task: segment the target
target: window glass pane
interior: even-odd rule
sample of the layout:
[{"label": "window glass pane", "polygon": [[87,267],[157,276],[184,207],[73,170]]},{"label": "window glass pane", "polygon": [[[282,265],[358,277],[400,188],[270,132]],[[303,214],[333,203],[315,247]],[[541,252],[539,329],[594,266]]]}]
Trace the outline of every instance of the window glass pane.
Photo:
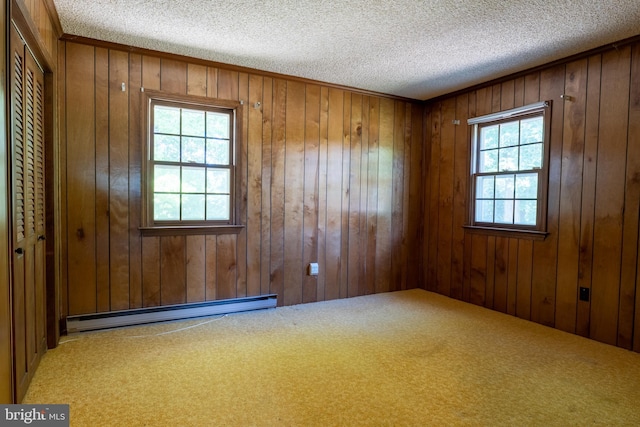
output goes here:
[{"label": "window glass pane", "polygon": [[529,225],[536,226],[537,210],[537,200],[515,200],[515,224],[525,225]]},{"label": "window glass pane", "polygon": [[477,200],[476,203],[475,220],[478,222],[493,222],[493,200]]},{"label": "window glass pane", "polygon": [[494,125],[492,126],[482,127],[480,130],[480,149],[483,150],[487,149],[498,148],[499,125]]},{"label": "window glass pane", "polygon": [[495,180],[494,176],[481,176],[477,178],[476,198],[487,198],[494,199],[494,180]]},{"label": "window glass pane", "polygon": [[495,223],[512,224],[513,222],[513,200],[495,200]]},{"label": "window glass pane", "polygon": [[230,194],[230,171],[227,169],[213,169],[209,168],[207,171],[207,178],[206,193],[217,193]]},{"label": "window glass pane", "polygon": [[516,199],[536,199],[538,194],[538,174],[534,173],[532,174],[518,174],[516,178]]},{"label": "window glass pane", "polygon": [[182,163],[190,163],[188,162],[196,163],[204,163],[205,157],[205,148],[204,146],[205,142],[205,138],[198,138],[182,137]]},{"label": "window glass pane", "polygon": [[180,138],[177,136],[173,136],[158,134],[154,136],[154,160],[178,162],[180,161]]},{"label": "window glass pane", "polygon": [[496,172],[498,164],[498,150],[489,150],[480,152],[480,159],[479,172],[483,173],[484,172]]},{"label": "window glass pane", "polygon": [[513,122],[504,123],[500,125],[500,147],[514,146],[519,144],[519,121],[515,121]]},{"label": "window glass pane", "polygon": [[154,192],[180,192],[180,166],[155,165],[154,170]]},{"label": "window glass pane", "polygon": [[499,150],[499,171],[513,171],[518,170],[518,146],[508,148],[503,148]]},{"label": "window glass pane", "polygon": [[534,118],[525,119],[521,121],[521,144],[526,144],[538,142],[543,142],[543,116],[533,117]]},{"label": "window glass pane", "polygon": [[514,175],[502,175],[500,176],[496,176],[495,191],[495,199],[514,199]]},{"label": "window glass pane", "polygon": [[182,192],[187,193],[205,193],[205,169],[200,167],[183,167],[182,174]]},{"label": "window glass pane", "polygon": [[535,168],[542,168],[542,155],[543,143],[538,144],[526,145],[521,147],[520,156],[520,170],[531,170]]},{"label": "window glass pane", "polygon": [[165,133],[177,135],[180,134],[180,109],[172,107],[155,105],[154,108],[154,133]]},{"label": "window glass pane", "polygon": [[154,220],[180,220],[180,194],[154,194]]},{"label": "window glass pane", "polygon": [[205,112],[196,110],[182,109],[182,135],[205,137]]},{"label": "window glass pane", "polygon": [[226,195],[207,195],[206,199],[207,205],[207,220],[230,220],[230,196]]},{"label": "window glass pane", "polygon": [[182,194],[182,220],[205,220],[205,196],[201,194]]},{"label": "window glass pane", "polygon": [[221,113],[207,112],[206,117],[206,126],[207,124],[206,136],[210,138],[215,138],[230,139],[229,131],[230,125],[230,115]]},{"label": "window glass pane", "polygon": [[212,165],[210,164],[219,165],[226,165],[230,164],[229,157],[229,140],[207,139],[206,156],[206,163]]}]

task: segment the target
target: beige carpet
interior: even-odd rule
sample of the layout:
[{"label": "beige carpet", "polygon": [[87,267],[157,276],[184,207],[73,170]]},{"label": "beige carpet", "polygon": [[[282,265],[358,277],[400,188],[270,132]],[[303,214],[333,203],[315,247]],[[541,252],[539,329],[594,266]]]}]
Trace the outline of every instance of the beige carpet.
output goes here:
[{"label": "beige carpet", "polygon": [[71,426],[358,426],[492,425],[523,426],[640,425],[640,355],[420,290],[405,291],[180,322],[67,336],[59,347],[45,354],[23,403],[70,403]]}]

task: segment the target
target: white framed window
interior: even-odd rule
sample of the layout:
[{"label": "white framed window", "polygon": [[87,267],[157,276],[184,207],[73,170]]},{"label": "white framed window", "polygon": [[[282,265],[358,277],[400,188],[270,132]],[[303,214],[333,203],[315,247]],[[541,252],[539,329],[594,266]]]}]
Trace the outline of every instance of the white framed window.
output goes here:
[{"label": "white framed window", "polygon": [[546,233],[546,209],[548,178],[548,169],[550,102],[541,102],[522,107],[484,116],[469,119],[468,123],[472,126],[472,142],[470,200],[470,226],[488,229]]},{"label": "white framed window", "polygon": [[231,226],[235,224],[237,204],[236,199],[236,159],[240,103],[189,96],[169,95],[158,92],[149,91],[144,94],[145,131],[143,189],[144,229],[190,228],[203,232],[205,228]]}]

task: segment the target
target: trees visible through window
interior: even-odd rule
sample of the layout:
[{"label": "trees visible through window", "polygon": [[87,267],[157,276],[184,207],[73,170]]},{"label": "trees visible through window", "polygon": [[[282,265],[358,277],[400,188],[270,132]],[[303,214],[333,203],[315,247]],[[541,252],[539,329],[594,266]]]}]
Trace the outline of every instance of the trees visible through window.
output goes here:
[{"label": "trees visible through window", "polygon": [[472,179],[471,210],[471,225],[486,227],[544,231],[546,202],[548,140],[547,135],[548,103],[540,103],[491,115],[470,119],[468,123],[473,125],[473,152],[471,168]]}]

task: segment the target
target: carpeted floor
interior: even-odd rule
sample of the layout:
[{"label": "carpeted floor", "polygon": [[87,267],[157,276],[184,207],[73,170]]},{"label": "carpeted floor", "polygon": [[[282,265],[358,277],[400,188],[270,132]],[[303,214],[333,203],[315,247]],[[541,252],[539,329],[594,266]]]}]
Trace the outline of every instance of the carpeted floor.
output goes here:
[{"label": "carpeted floor", "polygon": [[229,315],[220,317],[66,336],[59,347],[45,354],[23,403],[70,403],[71,426],[403,426],[458,425],[495,426],[640,425],[640,355],[420,290],[413,290]]}]

